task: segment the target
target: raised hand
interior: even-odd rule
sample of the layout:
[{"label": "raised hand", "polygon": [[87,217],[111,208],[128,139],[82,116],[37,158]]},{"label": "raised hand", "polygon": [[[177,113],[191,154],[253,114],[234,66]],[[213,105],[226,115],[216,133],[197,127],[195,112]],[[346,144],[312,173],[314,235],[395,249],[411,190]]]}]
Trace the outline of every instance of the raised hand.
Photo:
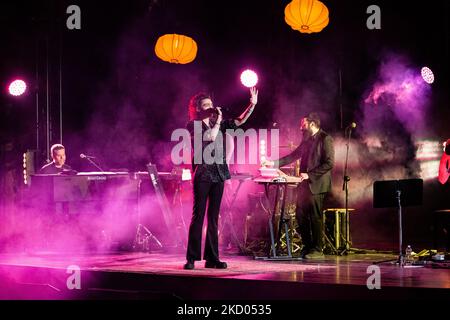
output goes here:
[{"label": "raised hand", "polygon": [[250,87],[250,95],[251,93],[250,102],[251,104],[256,105],[258,100],[258,89],[257,91],[256,87],[252,87],[251,89]]}]

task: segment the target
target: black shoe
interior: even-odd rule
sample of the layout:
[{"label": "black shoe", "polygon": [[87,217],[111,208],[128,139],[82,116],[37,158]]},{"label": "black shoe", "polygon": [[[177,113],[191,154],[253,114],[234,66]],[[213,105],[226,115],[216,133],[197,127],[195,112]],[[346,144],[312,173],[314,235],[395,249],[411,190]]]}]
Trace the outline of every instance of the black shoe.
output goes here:
[{"label": "black shoe", "polygon": [[311,251],[303,257],[306,259],[323,259],[325,257],[322,251],[314,250]]},{"label": "black shoe", "polygon": [[195,268],[194,261],[190,260],[188,260],[184,265],[184,269],[189,270],[191,270]]},{"label": "black shoe", "polygon": [[219,261],[206,261],[205,264],[205,268],[211,268],[222,269],[226,269],[227,267],[227,266],[226,262],[224,262],[217,260]]}]

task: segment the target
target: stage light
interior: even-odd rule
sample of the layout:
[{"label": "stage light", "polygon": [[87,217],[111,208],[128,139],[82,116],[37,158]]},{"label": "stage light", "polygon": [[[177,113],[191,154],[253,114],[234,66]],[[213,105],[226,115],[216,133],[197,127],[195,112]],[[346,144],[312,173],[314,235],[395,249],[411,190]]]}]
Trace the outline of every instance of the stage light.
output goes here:
[{"label": "stage light", "polygon": [[17,79],[10,83],[8,90],[11,95],[15,96],[19,96],[25,93],[27,87],[25,82],[23,80]]},{"label": "stage light", "polygon": [[23,155],[23,181],[25,185],[29,185],[30,179],[30,175],[35,173],[35,167],[37,152],[36,150],[27,150]]},{"label": "stage light", "polygon": [[427,67],[423,67],[421,70],[421,75],[423,79],[426,83],[431,84],[434,82],[434,75],[431,69]]},{"label": "stage light", "polygon": [[263,163],[266,161],[266,145],[265,140],[260,140],[260,162]]},{"label": "stage light", "polygon": [[425,180],[436,179],[437,174],[439,170],[439,159],[442,153],[440,150],[440,142],[431,140],[421,140],[416,142],[416,159],[420,165],[420,177]]},{"label": "stage light", "polygon": [[241,83],[245,86],[249,88],[253,87],[257,84],[258,80],[258,76],[257,75],[254,71],[247,69],[241,73],[240,80],[241,78]]},{"label": "stage light", "polygon": [[416,142],[416,159],[420,161],[433,160],[439,159],[440,155],[441,157],[440,143],[439,141],[423,140]]}]

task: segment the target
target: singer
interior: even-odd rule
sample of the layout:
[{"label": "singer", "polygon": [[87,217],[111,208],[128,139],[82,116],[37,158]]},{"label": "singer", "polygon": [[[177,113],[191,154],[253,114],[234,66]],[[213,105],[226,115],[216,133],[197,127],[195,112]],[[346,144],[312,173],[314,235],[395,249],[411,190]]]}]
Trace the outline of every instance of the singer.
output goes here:
[{"label": "singer", "polygon": [[65,147],[61,144],[54,144],[51,148],[50,152],[51,158],[52,156],[53,161],[45,165],[39,170],[39,174],[58,174],[64,171],[70,171],[71,167],[65,164],[66,160],[66,158]]},{"label": "singer", "polygon": [[302,258],[309,259],[322,258],[324,241],[323,238],[323,229],[324,229],[322,217],[324,199],[331,190],[331,171],[334,166],[334,147],[332,137],[321,129],[320,119],[317,113],[312,113],[301,119],[300,127],[303,137],[301,144],[290,154],[275,161],[266,160],[263,165],[280,167],[290,163],[300,158],[300,177],[304,180],[298,187],[297,203],[296,210],[296,217],[299,224],[299,229],[304,246],[301,253]]},{"label": "singer", "polygon": [[[202,229],[206,208],[207,210],[207,231],[204,248],[203,258],[205,262],[205,268],[216,268],[223,269],[227,268],[227,264],[219,260],[218,239],[218,220],[225,179],[231,179],[226,159],[223,136],[227,129],[235,129],[246,122],[257,103],[258,91],[254,87],[250,89],[250,103],[241,116],[235,119],[223,120],[221,108],[214,108],[211,97],[203,93],[198,93],[191,98],[189,104],[189,120],[187,127],[191,135],[192,144],[194,147],[194,126],[202,126],[202,148],[194,148],[192,171],[194,175],[193,182],[193,190],[194,196],[193,213],[189,229],[187,252],[184,269],[194,269],[194,262],[201,260],[201,249]],[[222,151],[222,158],[219,163],[215,162],[202,161],[196,164],[194,159],[203,158],[205,148],[212,143],[216,144],[213,152]]]}]

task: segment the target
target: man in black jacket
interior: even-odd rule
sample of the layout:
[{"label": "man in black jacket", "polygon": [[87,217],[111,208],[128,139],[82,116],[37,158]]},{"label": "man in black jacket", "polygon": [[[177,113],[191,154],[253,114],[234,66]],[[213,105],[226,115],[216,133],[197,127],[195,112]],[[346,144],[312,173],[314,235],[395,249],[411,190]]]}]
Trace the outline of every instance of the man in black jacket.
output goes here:
[{"label": "man in black jacket", "polygon": [[307,259],[310,259],[323,257],[323,222],[322,218],[323,202],[327,193],[331,191],[331,171],[334,165],[334,147],[332,137],[320,128],[320,119],[317,113],[311,113],[306,117],[302,118],[300,126],[303,133],[303,139],[300,145],[290,154],[275,161],[265,161],[265,165],[281,167],[294,161],[300,158],[300,176],[302,180],[298,188],[296,215],[304,247],[302,251],[302,256]]}]

